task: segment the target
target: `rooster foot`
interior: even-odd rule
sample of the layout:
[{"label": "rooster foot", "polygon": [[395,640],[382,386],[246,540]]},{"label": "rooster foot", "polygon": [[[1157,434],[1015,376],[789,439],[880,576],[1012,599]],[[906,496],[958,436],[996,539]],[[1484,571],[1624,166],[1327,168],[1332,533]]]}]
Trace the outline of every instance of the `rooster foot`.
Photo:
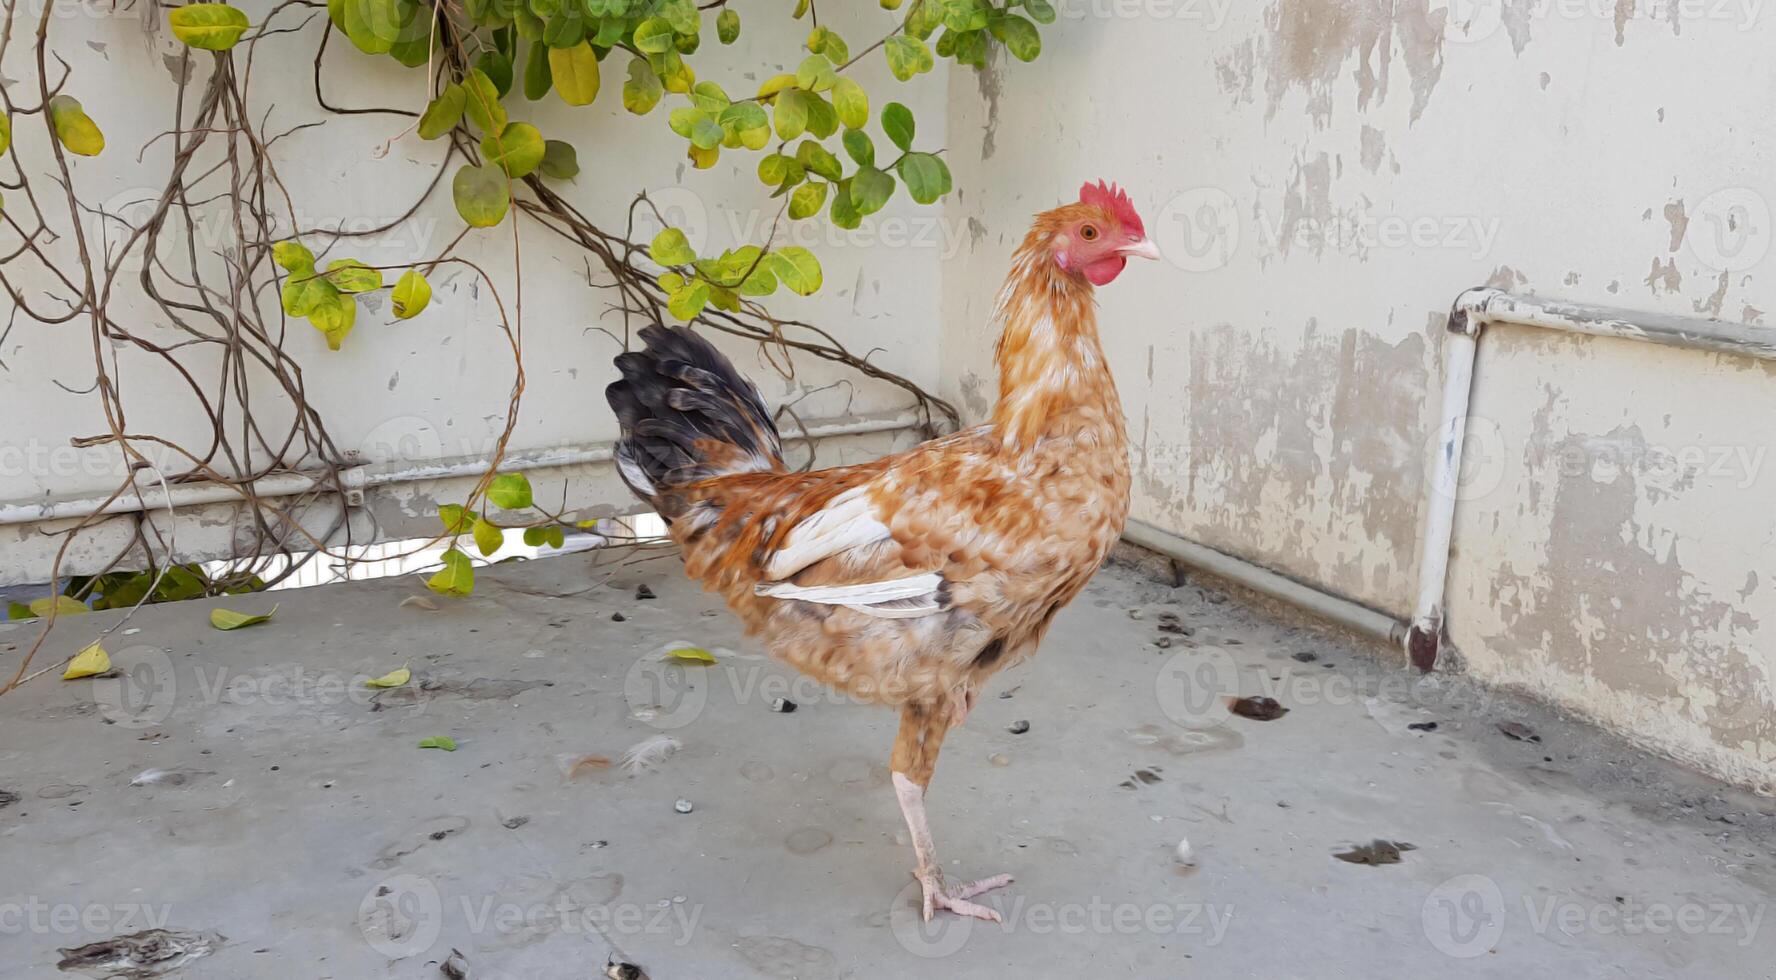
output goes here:
[{"label": "rooster foot", "polygon": [[925,921],[930,921],[937,910],[945,910],[961,915],[996,922],[1002,922],[1001,914],[996,910],[968,900],[978,895],[1013,883],[1012,875],[1003,874],[979,880],[963,886],[947,886],[940,870],[934,868],[922,868],[913,874],[921,884],[923,892],[922,914]]}]

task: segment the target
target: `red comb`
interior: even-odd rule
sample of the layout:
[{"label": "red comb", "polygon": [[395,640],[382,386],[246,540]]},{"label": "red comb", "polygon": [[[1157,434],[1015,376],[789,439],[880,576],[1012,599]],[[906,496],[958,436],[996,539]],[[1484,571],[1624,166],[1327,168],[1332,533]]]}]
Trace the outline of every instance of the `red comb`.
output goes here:
[{"label": "red comb", "polygon": [[1101,180],[1095,184],[1088,182],[1083,185],[1080,192],[1080,202],[1099,207],[1114,215],[1125,231],[1144,237],[1144,225],[1125,191],[1113,184],[1107,184]]}]

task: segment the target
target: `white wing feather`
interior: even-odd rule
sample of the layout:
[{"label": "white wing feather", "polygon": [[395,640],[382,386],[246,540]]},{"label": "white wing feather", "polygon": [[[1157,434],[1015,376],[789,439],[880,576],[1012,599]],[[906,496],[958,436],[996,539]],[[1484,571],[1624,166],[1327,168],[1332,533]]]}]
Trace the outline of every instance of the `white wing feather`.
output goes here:
[{"label": "white wing feather", "polygon": [[771,557],[764,570],[766,577],[774,581],[787,579],[808,566],[845,551],[889,537],[889,529],[877,519],[867,495],[867,486],[859,486],[835,496],[824,508],[800,522],[787,535],[783,546]]}]

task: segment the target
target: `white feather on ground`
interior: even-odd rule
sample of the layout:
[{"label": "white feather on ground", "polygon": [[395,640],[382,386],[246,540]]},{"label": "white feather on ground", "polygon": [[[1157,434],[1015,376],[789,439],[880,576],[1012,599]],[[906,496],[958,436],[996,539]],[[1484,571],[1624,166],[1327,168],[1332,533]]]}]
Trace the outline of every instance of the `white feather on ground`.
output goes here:
[{"label": "white feather on ground", "polygon": [[623,754],[620,765],[623,770],[632,774],[655,770],[672,754],[682,747],[682,743],[674,737],[667,735],[654,735],[633,745]]}]

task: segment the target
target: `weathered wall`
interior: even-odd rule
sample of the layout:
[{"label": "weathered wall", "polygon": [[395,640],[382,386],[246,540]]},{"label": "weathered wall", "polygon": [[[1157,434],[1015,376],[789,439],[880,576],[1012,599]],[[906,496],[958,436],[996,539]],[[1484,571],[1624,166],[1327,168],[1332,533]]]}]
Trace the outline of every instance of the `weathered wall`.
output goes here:
[{"label": "weathered wall", "polygon": [[[291,322],[286,345],[337,445],[372,465],[487,454],[504,424],[513,368],[492,292],[457,265],[437,272],[431,309],[413,321],[396,321],[374,296],[342,350],[334,354],[305,322]],[[318,108],[310,77],[325,17],[260,44],[253,66],[252,110],[279,139],[274,150],[298,220],[305,228],[374,229],[399,217],[437,173],[445,147],[403,134],[411,119],[385,115],[329,116]],[[779,208],[758,183],[756,153],[727,153],[711,171],[692,171],[660,108],[645,120],[628,115],[619,104],[627,56],[606,62],[601,96],[593,106],[574,110],[552,94],[533,104],[514,94],[511,114],[578,145],[582,174],[559,191],[600,226],[622,231],[633,194],[645,188],[700,249],[716,250],[762,237]],[[83,100],[108,137],[104,155],[74,161],[75,189],[87,204],[138,222],[150,212],[172,158],[175,86],[180,46],[166,32],[145,33],[143,12],[106,3],[57,2],[50,21],[53,50],[72,68],[67,90]],[[854,233],[807,221],[781,231],[782,239],[814,248],[823,262],[826,286],[813,298],[777,297],[775,311],[822,325],[878,365],[936,388],[939,275],[945,244],[937,234],[939,212],[900,195]],[[92,387],[94,352],[86,323],[47,325],[0,312],[0,505],[111,492],[124,472],[110,448],[72,449],[69,439],[107,431]],[[623,328],[608,292],[589,287],[587,264],[533,222],[522,224],[527,390],[512,451],[589,445],[617,435],[603,393]],[[805,421],[899,413],[911,402],[903,391],[808,356],[798,360],[793,381],[776,373],[752,344],[725,345],[774,405],[798,399],[794,411]],[[203,447],[207,429],[194,397],[158,359],[121,345],[104,348],[114,359],[132,429]],[[744,41],[730,48],[710,43],[698,56],[698,69],[738,93],[800,62],[806,27],[781,14],[748,18]],[[422,74],[360,53],[336,36],[327,49],[327,96],[334,105],[424,107]],[[330,256],[350,255],[379,266],[434,257],[462,229],[445,184],[412,218],[390,231],[339,244]],[[43,581],[56,544],[35,525],[0,526],[0,583]],[[858,68],[871,90],[892,90],[932,132],[942,132],[947,94],[940,76],[901,86],[876,58]],[[470,236],[456,252],[492,273],[508,311],[514,306],[511,222]],[[234,519],[223,509],[194,517],[178,540],[186,551],[224,555],[233,545]],[[132,275],[123,276],[116,314],[156,342],[181,340],[142,299]],[[36,75],[27,30],[20,30],[1,70],[20,104],[35,104]],[[75,548],[69,571],[102,564],[128,542],[128,522],[116,521]],[[538,487],[538,495],[576,507],[610,503],[610,480],[598,477]],[[234,230],[215,208],[199,208],[198,251],[207,256],[235,248]],[[423,517],[436,509],[432,492],[461,496],[465,485],[408,488],[381,510]],[[35,171],[50,160],[40,122],[20,119],[15,154]],[[829,13],[829,23],[856,38],[876,29],[884,15],[872,8]],[[213,397],[218,390],[214,355],[194,350],[188,360]],[[124,226],[88,213],[85,226],[92,240],[117,242]],[[272,428],[289,414],[267,387],[256,409]],[[62,207],[59,247],[66,256],[73,244]],[[273,4],[243,2],[256,24]],[[208,56],[199,56],[197,83],[206,78]],[[291,26],[308,15],[285,12]],[[39,195],[55,186],[39,176]]]},{"label": "weathered wall", "polygon": [[[1776,16],[1756,3],[1521,0],[1374,0],[1072,0],[1037,70],[951,77],[950,158],[962,190],[947,212],[968,243],[944,280],[945,360],[957,398],[979,417],[995,395],[986,313],[1030,214],[1069,199],[1082,179],[1109,178],[1129,187],[1167,261],[1130,270],[1100,293],[1103,330],[1130,416],[1136,470],[1135,517],[1402,617],[1412,608],[1446,310],[1458,291],[1479,283],[1584,302],[1759,322],[1776,304],[1776,271],[1769,268],[1773,68],[1762,54],[1776,38]],[[1608,474],[1559,456],[1662,446],[1762,456],[1776,395],[1765,369],[1732,360],[1603,341],[1519,338],[1504,330],[1484,341],[1475,408],[1507,473],[1483,494],[1469,484],[1456,534],[1449,629],[1475,675],[1534,689],[1669,751],[1747,782],[1776,781],[1776,652],[1757,626],[1776,611],[1771,575],[1775,477],[1762,471],[1649,475],[1639,459]]]}]

